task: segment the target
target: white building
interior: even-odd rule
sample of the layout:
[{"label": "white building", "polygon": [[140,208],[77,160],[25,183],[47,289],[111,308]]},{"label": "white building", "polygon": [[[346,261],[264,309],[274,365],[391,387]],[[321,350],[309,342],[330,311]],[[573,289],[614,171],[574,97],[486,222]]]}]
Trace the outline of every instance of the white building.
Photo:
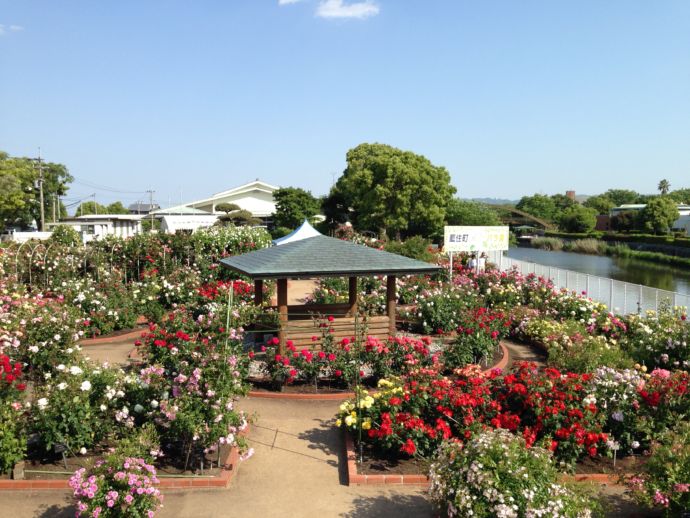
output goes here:
[{"label": "white building", "polygon": [[84,242],[90,241],[94,239],[100,239],[110,235],[126,238],[133,236],[142,232],[142,220],[144,216],[140,215],[106,214],[93,214],[70,218],[66,218],[55,224],[49,224],[49,226],[62,225],[67,225],[72,227],[81,234]]},{"label": "white building", "polygon": [[224,213],[217,210],[217,205],[231,203],[238,205],[242,209],[251,212],[254,217],[265,219],[275,212],[276,205],[273,194],[279,187],[268,184],[257,179],[257,180],[232,189],[220,192],[206,198],[176,206],[153,211],[153,214],[175,214],[186,209],[195,209],[204,213],[219,215]]},{"label": "white building", "polygon": [[245,210],[249,211],[254,217],[262,220],[264,224],[268,224],[271,216],[275,211],[277,205],[272,195],[279,187],[261,181],[257,180],[231,189],[214,194],[210,197],[171,207],[155,210],[151,214],[161,220],[161,231],[172,232],[179,230],[194,230],[212,225],[223,212],[216,208],[222,204],[234,204]]}]

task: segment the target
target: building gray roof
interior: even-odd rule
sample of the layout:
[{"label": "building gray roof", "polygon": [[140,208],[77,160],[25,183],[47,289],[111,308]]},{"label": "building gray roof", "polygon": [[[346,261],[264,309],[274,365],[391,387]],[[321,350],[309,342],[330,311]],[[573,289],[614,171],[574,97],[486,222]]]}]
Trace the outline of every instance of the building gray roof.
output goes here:
[{"label": "building gray roof", "polygon": [[255,279],[282,278],[305,278],[335,276],[399,275],[430,273],[437,273],[441,268],[435,265],[335,238],[320,235],[279,246],[267,248],[223,259],[221,263],[226,267]]}]

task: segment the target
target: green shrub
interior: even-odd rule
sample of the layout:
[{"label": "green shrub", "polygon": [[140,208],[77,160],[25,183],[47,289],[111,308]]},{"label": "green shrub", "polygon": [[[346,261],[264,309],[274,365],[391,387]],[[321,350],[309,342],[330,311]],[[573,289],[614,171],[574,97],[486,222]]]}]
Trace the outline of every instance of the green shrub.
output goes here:
[{"label": "green shrub", "polygon": [[21,406],[17,410],[8,402],[0,401],[0,473],[6,473],[10,472],[15,464],[23,459],[26,451],[26,436],[25,432]]},{"label": "green shrub", "polygon": [[67,246],[77,246],[82,244],[82,240],[79,234],[72,226],[66,225],[59,225],[55,226],[49,239],[49,242]]},{"label": "green shrub", "polygon": [[427,262],[431,262],[433,259],[433,255],[429,250],[431,243],[427,240],[420,236],[414,236],[407,239],[403,242],[397,241],[390,241],[385,244],[384,250],[388,252]]},{"label": "green shrub", "polygon": [[645,471],[629,480],[629,484],[637,501],[650,507],[663,510],[667,516],[679,516],[690,507],[690,423],[681,420],[673,429],[665,433],[659,443],[653,446],[651,455],[645,466]]},{"label": "green shrub", "polygon": [[549,451],[537,447],[527,448],[523,437],[514,435],[503,428],[483,433],[463,445],[456,443],[444,443],[430,469],[430,496],[446,516],[471,516],[479,518],[501,516],[553,516],[588,517],[598,508],[593,500],[559,483],[559,475]]}]

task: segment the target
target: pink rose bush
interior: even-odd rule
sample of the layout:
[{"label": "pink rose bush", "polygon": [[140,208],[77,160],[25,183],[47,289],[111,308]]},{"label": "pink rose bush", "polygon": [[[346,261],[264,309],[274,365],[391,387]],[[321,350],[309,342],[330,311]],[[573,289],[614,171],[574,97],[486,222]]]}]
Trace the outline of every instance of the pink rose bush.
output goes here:
[{"label": "pink rose bush", "polygon": [[97,462],[93,469],[88,471],[84,468],[78,469],[68,481],[76,501],[77,512],[75,516],[102,517],[113,517],[152,518],[162,505],[163,497],[157,487],[159,483],[154,466],[148,463],[142,458],[127,457],[123,459],[114,456],[108,460]]}]

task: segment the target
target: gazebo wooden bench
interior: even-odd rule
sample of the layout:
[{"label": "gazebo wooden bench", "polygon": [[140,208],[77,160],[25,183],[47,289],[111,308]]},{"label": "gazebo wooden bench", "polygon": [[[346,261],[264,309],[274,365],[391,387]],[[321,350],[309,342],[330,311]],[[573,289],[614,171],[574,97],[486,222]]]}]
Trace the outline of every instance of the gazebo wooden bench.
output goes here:
[{"label": "gazebo wooden bench", "polygon": [[[320,329],[311,316],[330,315],[334,317],[332,324],[334,336],[339,339],[356,335],[355,325],[364,325],[369,335],[384,337],[396,334],[396,276],[435,273],[441,270],[438,266],[340,239],[318,235],[285,244],[226,258],[221,261],[224,266],[253,279],[255,287],[255,304],[263,306],[263,281],[275,278],[277,286],[277,308],[279,319],[280,352],[284,352],[286,342],[289,338],[298,346],[313,345],[312,336],[320,337]],[[288,306],[288,279],[310,279],[324,277],[349,277],[348,302],[343,304]],[[386,275],[386,315],[365,317],[358,314],[358,303],[357,277]]]}]

